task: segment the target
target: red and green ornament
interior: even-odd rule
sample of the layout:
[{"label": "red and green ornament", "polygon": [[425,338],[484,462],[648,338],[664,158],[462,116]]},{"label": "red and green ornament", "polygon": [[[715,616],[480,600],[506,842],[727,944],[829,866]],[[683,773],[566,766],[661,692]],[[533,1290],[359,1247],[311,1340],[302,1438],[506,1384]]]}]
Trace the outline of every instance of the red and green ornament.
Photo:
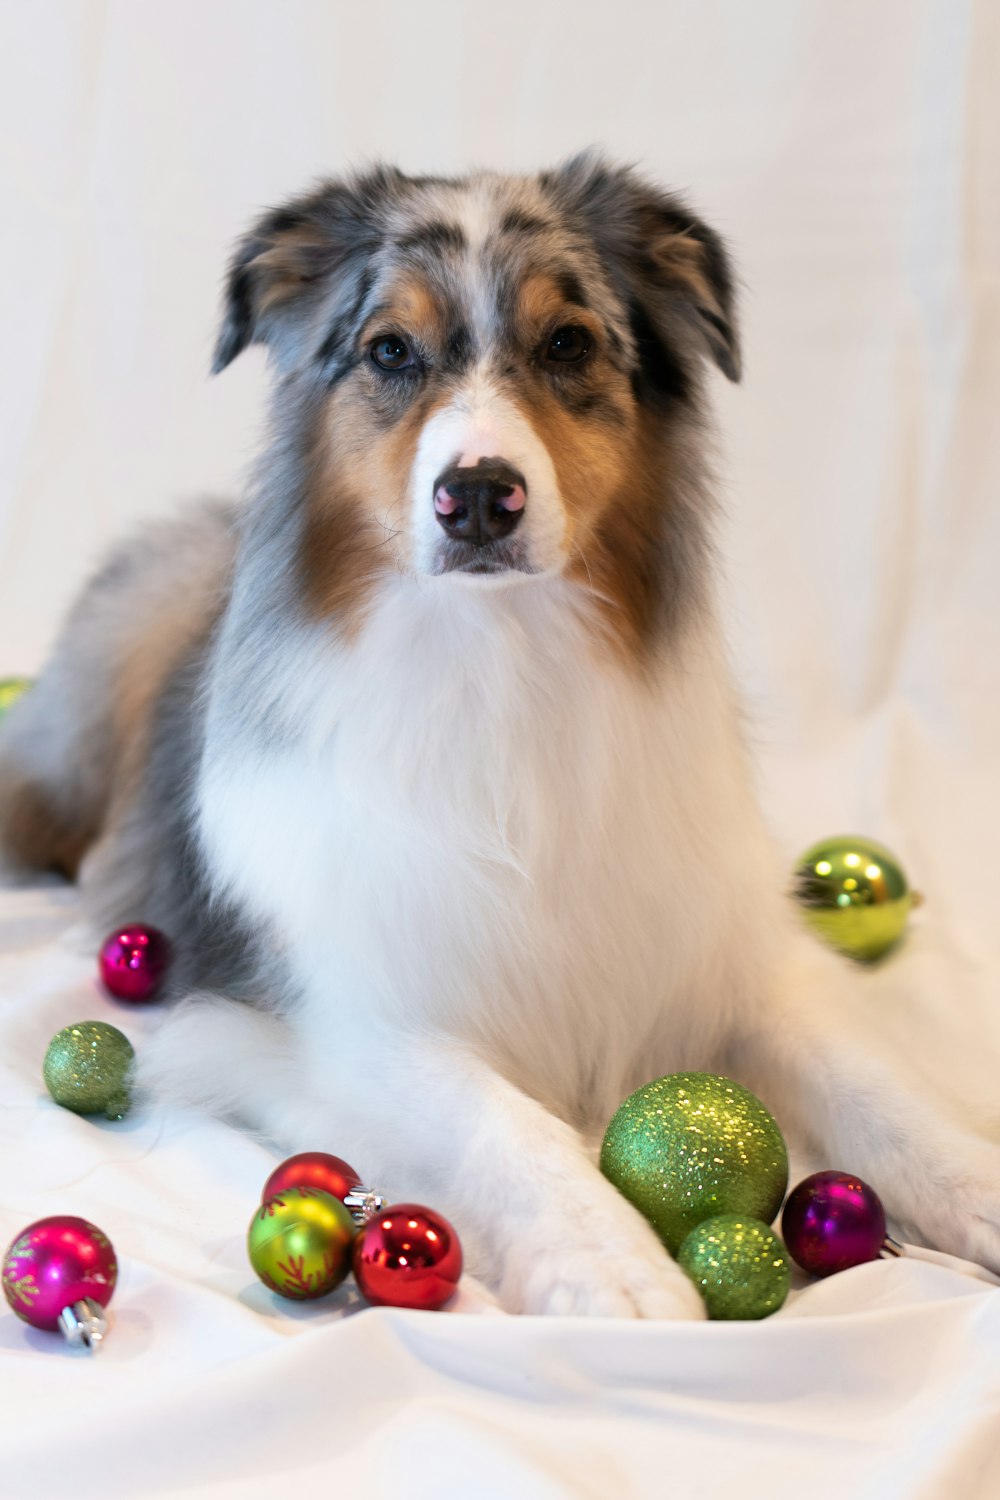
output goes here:
[{"label": "red and green ornament", "polygon": [[263,1283],[279,1295],[294,1300],[310,1300],[327,1295],[344,1279],[350,1269],[354,1224],[350,1212],[340,1200],[324,1190],[307,1186],[289,1188],[266,1200],[255,1213],[248,1229],[248,1254],[254,1270]]}]

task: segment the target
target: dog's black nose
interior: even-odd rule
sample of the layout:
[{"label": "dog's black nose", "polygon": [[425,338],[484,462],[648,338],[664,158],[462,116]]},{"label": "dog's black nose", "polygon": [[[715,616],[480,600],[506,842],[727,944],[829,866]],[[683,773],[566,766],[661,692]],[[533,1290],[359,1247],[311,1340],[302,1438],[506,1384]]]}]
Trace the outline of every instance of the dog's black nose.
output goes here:
[{"label": "dog's black nose", "polygon": [[524,477],[510,465],[500,459],[482,459],[473,467],[450,466],[434,483],[434,506],[437,519],[449,537],[479,546],[508,536],[520,522],[526,503],[526,483]]}]

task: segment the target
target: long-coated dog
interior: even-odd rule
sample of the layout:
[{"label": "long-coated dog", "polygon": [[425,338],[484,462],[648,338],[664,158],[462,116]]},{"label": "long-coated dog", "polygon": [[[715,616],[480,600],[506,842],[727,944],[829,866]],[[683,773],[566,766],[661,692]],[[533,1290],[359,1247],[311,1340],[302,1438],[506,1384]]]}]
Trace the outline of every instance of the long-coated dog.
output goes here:
[{"label": "long-coated dog", "polygon": [[898,1219],[937,1246],[1000,1269],[1000,1150],[924,1103],[899,1069],[872,1057],[848,966],[810,938],[790,904],[755,801],[715,610],[704,390],[707,361],[737,380],[740,362],[731,271],[721,240],[679,199],[590,155],[534,177],[413,178],[385,168],[319,188],[262,217],[236,249],[215,369],[252,343],[266,345],[275,373],[270,433],[245,505],[210,505],[137,538],[101,572],[75,608],[41,683],[12,710],[0,739],[0,837],[8,874],[47,866],[78,874],[99,923],[144,919],[179,937],[173,1007],[143,1057],[139,1084],[241,1118],[284,1147],[342,1152],[385,1194],[428,1200],[456,1222],[472,1264],[513,1310],[697,1317],[701,1301],[645,1222],[597,1171],[594,1146],[619,1101],[647,1079],[686,1067],[728,1072],[762,1094],[785,1129],[818,1141],[827,1160],[870,1179]]}]

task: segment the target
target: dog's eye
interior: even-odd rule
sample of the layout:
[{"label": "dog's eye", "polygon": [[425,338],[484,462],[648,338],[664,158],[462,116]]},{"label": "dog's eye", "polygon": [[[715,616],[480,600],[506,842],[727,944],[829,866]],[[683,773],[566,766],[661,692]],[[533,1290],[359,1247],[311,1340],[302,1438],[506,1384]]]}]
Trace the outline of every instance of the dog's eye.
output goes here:
[{"label": "dog's eye", "polygon": [[408,346],[397,335],[382,336],[372,344],[370,350],[372,361],[381,368],[392,371],[414,366],[416,362]]},{"label": "dog's eye", "polygon": [[546,352],[547,360],[563,363],[577,363],[586,358],[592,350],[592,339],[587,330],[578,326],[565,326],[557,329],[550,337]]}]

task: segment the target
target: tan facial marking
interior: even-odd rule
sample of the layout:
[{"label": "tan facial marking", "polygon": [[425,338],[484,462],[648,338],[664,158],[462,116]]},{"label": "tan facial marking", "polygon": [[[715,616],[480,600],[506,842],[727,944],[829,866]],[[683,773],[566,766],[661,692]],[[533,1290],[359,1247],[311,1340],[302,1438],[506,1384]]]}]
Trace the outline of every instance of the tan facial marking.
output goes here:
[{"label": "tan facial marking", "polygon": [[[419,393],[395,421],[385,424],[363,379],[347,381],[330,396],[317,439],[318,458],[308,498],[300,555],[305,610],[311,617],[333,620],[349,638],[359,627],[375,581],[385,571],[407,565],[410,540],[405,521],[408,481],[421,430],[439,400],[428,392]],[[444,334],[443,311],[427,285],[417,276],[403,274],[394,281],[380,310],[369,318],[358,339],[361,348],[390,329],[433,349]]]},{"label": "tan facial marking", "polygon": [[[603,615],[614,652],[632,662],[641,662],[648,654],[662,608],[665,585],[663,548],[664,514],[677,479],[677,465],[661,420],[645,412],[636,401],[629,376],[613,362],[602,348],[600,329],[589,312],[566,303],[558,283],[547,274],[527,278],[519,295],[518,318],[526,340],[564,322],[587,327],[595,334],[595,348],[580,382],[590,381],[602,400],[600,413],[573,412],[559,398],[550,381],[539,377],[522,384],[515,398],[553,461],[566,514],[570,555],[564,573],[595,597]],[[710,306],[715,306],[701,273],[701,252],[697,242],[678,235],[660,249],[678,275]],[[608,421],[608,402],[615,418]]]},{"label": "tan facial marking", "polygon": [[554,278],[544,273],[537,273],[526,278],[518,293],[516,320],[517,331],[527,347],[533,348],[544,334],[560,324],[570,323],[587,328],[598,341],[600,336],[600,326],[588,310],[568,303]]},{"label": "tan facial marking", "polygon": [[603,392],[613,395],[623,420],[613,425],[570,413],[540,382],[521,398],[521,409],[552,458],[566,511],[569,552],[565,574],[593,594],[602,612],[615,652],[632,661],[644,659],[654,633],[663,589],[661,536],[663,511],[671,491],[673,464],[658,423],[644,414],[635,403],[626,377],[617,372],[604,378]]},{"label": "tan facial marking", "polygon": [[422,428],[443,397],[421,396],[387,429],[377,423],[365,393],[344,387],[331,397],[326,413],[321,458],[307,501],[305,525],[300,550],[304,606],[310,617],[334,621],[349,639],[359,628],[374,584],[384,572],[407,566],[410,543],[406,522],[408,482]]},{"label": "tan facial marking", "polygon": [[381,332],[390,331],[419,336],[433,347],[441,341],[444,330],[442,308],[425,283],[415,276],[403,275],[395,281],[383,307],[366,321],[360,340],[362,346]]},{"label": "tan facial marking", "polygon": [[670,586],[666,577],[663,541],[665,527],[664,508],[670,505],[676,482],[677,465],[658,422],[640,411],[629,442],[617,460],[617,472],[600,511],[590,517],[586,535],[581,535],[576,554],[568,568],[568,575],[591,588],[601,607],[613,642],[629,660],[642,662],[647,656],[662,613],[664,588]]}]

